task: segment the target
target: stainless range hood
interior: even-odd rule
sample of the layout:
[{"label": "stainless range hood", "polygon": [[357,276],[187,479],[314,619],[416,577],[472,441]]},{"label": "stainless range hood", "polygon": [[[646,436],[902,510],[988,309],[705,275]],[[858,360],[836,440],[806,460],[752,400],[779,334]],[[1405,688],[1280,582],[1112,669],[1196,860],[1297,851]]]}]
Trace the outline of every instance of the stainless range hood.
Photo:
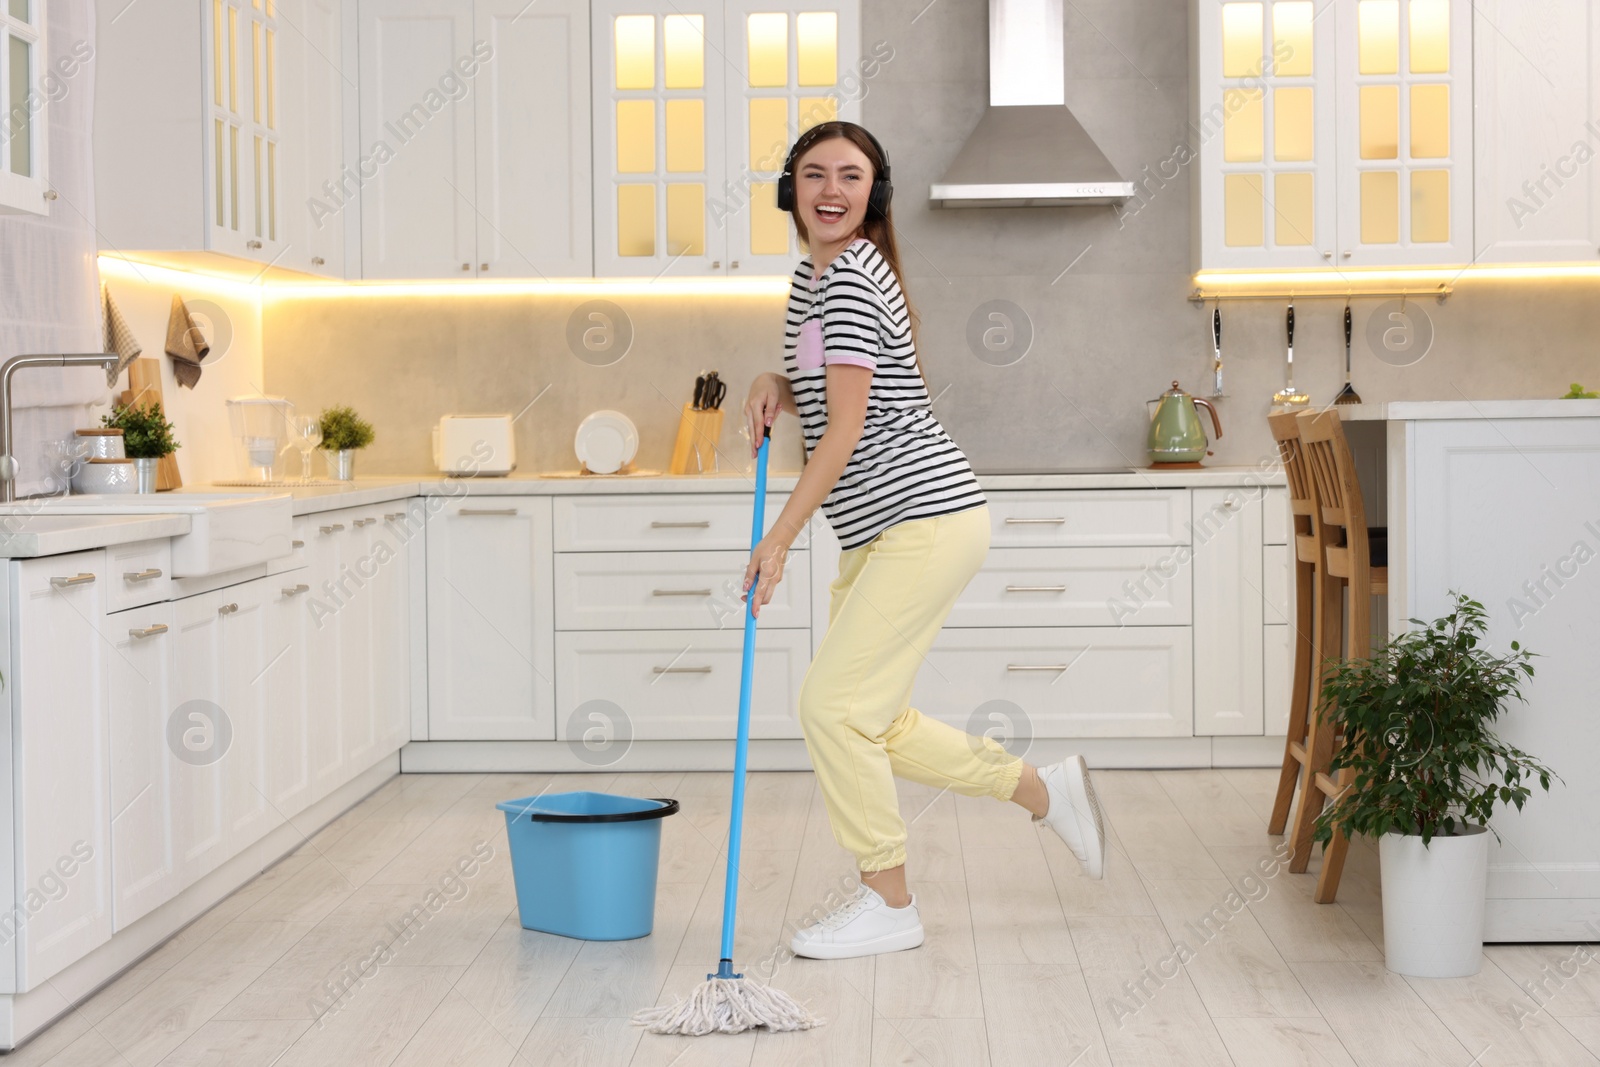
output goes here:
[{"label": "stainless range hood", "polygon": [[989,0],[990,106],[941,180],[930,187],[932,207],[1051,206],[1118,203],[1134,196],[1134,184],[1125,182],[1064,103],[1064,61],[1063,0]]}]

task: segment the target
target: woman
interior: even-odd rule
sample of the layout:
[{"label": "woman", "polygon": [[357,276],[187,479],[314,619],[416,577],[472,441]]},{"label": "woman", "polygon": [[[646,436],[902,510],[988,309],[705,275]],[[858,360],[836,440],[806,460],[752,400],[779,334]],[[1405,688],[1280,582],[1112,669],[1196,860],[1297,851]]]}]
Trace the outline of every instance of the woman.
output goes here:
[{"label": "woman", "polygon": [[790,151],[777,194],[811,253],[796,270],[789,299],[783,374],[763,373],[753,383],[744,410],[753,443],[783,410],[800,416],[808,461],[775,526],[753,551],[743,585],[758,614],[782,576],[785,553],[819,505],[842,545],[839,577],[832,583],[829,626],[802,686],[798,714],[836,840],[856,857],[864,889],[832,915],[796,934],[790,947],[800,956],[837,959],[915,948],[925,936],[905,873],[906,826],[899,812],[893,777],[1017,803],[1062,837],[1093,878],[1101,877],[1105,844],[1100,815],[1082,756],[1039,770],[1010,755],[992,739],[974,737],[922,715],[908,704],[915,674],[954,603],[984,560],[991,530],[986,500],[965,457],[934,417],[915,351],[912,310],[904,295],[889,203],[892,193],[888,160],[875,138],[853,122],[826,122],[805,132]]}]

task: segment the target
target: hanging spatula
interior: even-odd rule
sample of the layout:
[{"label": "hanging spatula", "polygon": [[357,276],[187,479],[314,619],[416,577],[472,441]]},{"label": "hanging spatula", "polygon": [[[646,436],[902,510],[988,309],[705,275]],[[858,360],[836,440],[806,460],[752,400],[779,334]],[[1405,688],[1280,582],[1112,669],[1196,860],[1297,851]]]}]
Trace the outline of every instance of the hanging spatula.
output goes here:
[{"label": "hanging spatula", "polygon": [[1295,389],[1293,378],[1293,358],[1294,326],[1295,322],[1294,307],[1292,301],[1288,306],[1286,321],[1287,335],[1286,386],[1272,397],[1272,404],[1279,406],[1296,407],[1309,405],[1309,396]]},{"label": "hanging spatula", "polygon": [[1351,361],[1352,315],[1348,300],[1344,310],[1344,335],[1346,362],[1346,375],[1343,388],[1333,401],[1335,405],[1361,404],[1362,400],[1351,384]]}]

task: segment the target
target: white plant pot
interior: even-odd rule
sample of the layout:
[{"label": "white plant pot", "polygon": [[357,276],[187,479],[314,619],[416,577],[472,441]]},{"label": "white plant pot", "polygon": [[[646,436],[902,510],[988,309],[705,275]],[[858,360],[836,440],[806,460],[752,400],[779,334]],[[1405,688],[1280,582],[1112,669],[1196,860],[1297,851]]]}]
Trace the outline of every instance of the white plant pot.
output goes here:
[{"label": "white plant pot", "polygon": [[1471,826],[1459,836],[1435,836],[1425,848],[1419,835],[1387,833],[1379,841],[1386,969],[1401,975],[1434,978],[1464,977],[1476,974],[1481,969],[1489,835],[1483,826]]}]

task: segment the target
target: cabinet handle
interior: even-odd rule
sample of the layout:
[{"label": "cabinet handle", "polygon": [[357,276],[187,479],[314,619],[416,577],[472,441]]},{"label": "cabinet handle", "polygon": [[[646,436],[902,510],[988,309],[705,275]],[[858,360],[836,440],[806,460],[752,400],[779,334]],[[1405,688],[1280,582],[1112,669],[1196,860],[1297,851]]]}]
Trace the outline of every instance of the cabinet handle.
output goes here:
[{"label": "cabinet handle", "polygon": [[1044,524],[1061,525],[1067,521],[1065,517],[1008,517],[1004,520],[1006,524]]},{"label": "cabinet handle", "polygon": [[305,547],[305,541],[298,539],[291,540],[291,546],[292,550],[298,550]]},{"label": "cabinet handle", "polygon": [[254,250],[260,250],[263,246],[261,241],[253,239],[247,241],[247,248]]},{"label": "cabinet handle", "polygon": [[130,582],[140,582],[161,577],[164,572],[158,568],[149,568],[138,572],[125,572],[123,575],[124,580]]},{"label": "cabinet handle", "polygon": [[1046,665],[1012,664],[1007,664],[1007,670],[1020,672],[1027,671],[1040,671],[1059,672],[1066,671],[1072,665],[1068,664]]},{"label": "cabinet handle", "polygon": [[318,256],[316,256],[311,258],[311,263],[316,266],[321,266],[325,265],[325,258]]},{"label": "cabinet handle", "polygon": [[471,269],[470,263],[463,263],[460,268],[464,271],[470,271]]},{"label": "cabinet handle", "polygon": [[720,260],[714,260],[711,265],[712,270],[721,270],[721,264]]},{"label": "cabinet handle", "polygon": [[304,583],[300,583],[292,587],[283,587],[282,594],[286,597],[290,597],[304,593],[309,591],[310,586]]},{"label": "cabinet handle", "polygon": [[686,528],[709,528],[712,523],[708,520],[699,520],[695,521],[651,521],[651,529]]},{"label": "cabinet handle", "polygon": [[235,613],[240,609],[236,602],[232,602],[220,606],[218,610],[219,615],[227,615]]},{"label": "cabinet handle", "polygon": [[709,665],[702,666],[687,666],[683,667],[673,666],[656,666],[652,668],[654,674],[686,673],[703,674],[710,674],[713,668]]},{"label": "cabinet handle", "polygon": [[708,597],[713,593],[710,589],[681,589],[677,590],[659,589],[653,589],[652,595],[658,597],[683,596]]},{"label": "cabinet handle", "polygon": [[517,508],[500,508],[496,509],[484,508],[461,508],[457,514],[463,516],[515,516],[520,513]]},{"label": "cabinet handle", "polygon": [[1006,585],[1005,592],[1038,592],[1063,593],[1068,589],[1065,584],[1052,586],[1040,585]]},{"label": "cabinet handle", "polygon": [[480,271],[486,272],[489,268],[489,263],[485,262],[480,264]]},{"label": "cabinet handle", "polygon": [[371,524],[375,524],[378,520],[375,518],[361,518],[359,519],[355,519],[352,524],[354,527],[359,529]]},{"label": "cabinet handle", "polygon": [[74,576],[68,577],[52,576],[49,583],[56,588],[60,588],[91,584],[97,579],[93,573],[81,573]]},{"label": "cabinet handle", "polygon": [[167,632],[169,628],[166,624],[157,623],[147,627],[140,629],[135,628],[128,631],[130,637],[140,639],[162,634]]},{"label": "cabinet handle", "polygon": [[324,525],[319,527],[320,532],[324,534],[329,534],[337,531],[341,531],[345,529],[344,523],[336,523],[329,525]]},{"label": "cabinet handle", "polygon": [[391,513],[386,513],[384,517],[386,521],[396,521],[404,519],[406,516],[406,512]]},{"label": "cabinet handle", "polygon": [[739,269],[740,265],[739,260],[734,260],[730,262],[730,269],[735,270]]}]

